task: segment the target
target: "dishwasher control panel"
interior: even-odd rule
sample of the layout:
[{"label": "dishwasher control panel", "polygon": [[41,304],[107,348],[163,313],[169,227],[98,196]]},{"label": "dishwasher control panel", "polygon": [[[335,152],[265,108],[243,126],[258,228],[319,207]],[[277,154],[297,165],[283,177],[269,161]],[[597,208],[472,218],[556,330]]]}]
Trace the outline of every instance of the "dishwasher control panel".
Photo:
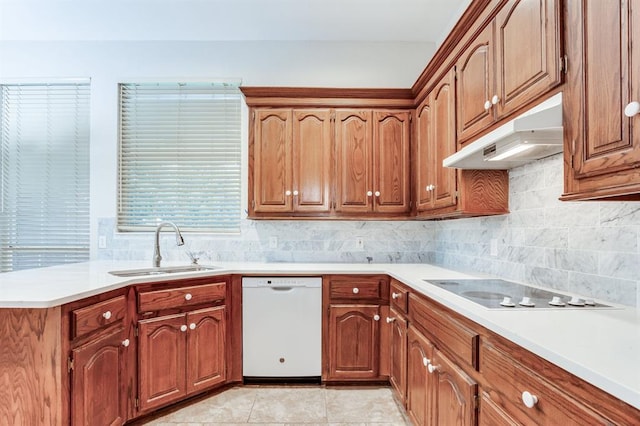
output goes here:
[{"label": "dishwasher control panel", "polygon": [[322,277],[242,277],[242,288],[259,287],[281,287],[285,286],[290,287],[308,287],[317,288],[322,286]]}]

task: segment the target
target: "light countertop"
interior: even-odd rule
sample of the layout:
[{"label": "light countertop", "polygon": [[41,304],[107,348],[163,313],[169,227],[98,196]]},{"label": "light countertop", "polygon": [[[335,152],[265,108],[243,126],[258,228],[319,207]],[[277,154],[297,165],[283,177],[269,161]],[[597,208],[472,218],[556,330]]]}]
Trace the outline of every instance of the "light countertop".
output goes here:
[{"label": "light countertop", "polygon": [[[487,275],[470,275],[427,264],[349,264],[279,263],[240,263],[216,262],[217,270],[172,274],[170,279],[191,278],[225,274],[262,274],[267,275],[290,274],[388,274],[425,295],[495,332],[639,409],[640,405],[640,311],[630,307],[599,310],[564,309],[560,310],[490,310],[423,281],[425,280],[479,278]],[[44,308],[56,306],[133,284],[167,280],[167,275],[130,278],[111,276],[107,271],[146,268],[150,266],[150,262],[94,261],[0,274],[0,308]],[[167,261],[163,266],[175,265]]]}]

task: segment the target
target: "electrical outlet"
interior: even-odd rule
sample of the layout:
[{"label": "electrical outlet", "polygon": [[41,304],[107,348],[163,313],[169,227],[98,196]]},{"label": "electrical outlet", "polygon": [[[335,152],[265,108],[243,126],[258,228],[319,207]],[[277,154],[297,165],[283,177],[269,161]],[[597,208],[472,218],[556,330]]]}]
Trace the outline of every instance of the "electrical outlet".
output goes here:
[{"label": "electrical outlet", "polygon": [[106,236],[102,235],[100,235],[98,241],[98,248],[103,249],[105,249],[107,244],[106,243]]},{"label": "electrical outlet", "polygon": [[277,249],[278,247],[278,238],[275,236],[273,236],[269,238],[269,248],[272,249]]},{"label": "electrical outlet", "polygon": [[364,250],[364,242],[362,237],[356,237],[355,243],[356,249],[362,250],[363,248]]},{"label": "electrical outlet", "polygon": [[496,257],[498,256],[498,243],[497,239],[491,239],[490,242],[490,255]]}]

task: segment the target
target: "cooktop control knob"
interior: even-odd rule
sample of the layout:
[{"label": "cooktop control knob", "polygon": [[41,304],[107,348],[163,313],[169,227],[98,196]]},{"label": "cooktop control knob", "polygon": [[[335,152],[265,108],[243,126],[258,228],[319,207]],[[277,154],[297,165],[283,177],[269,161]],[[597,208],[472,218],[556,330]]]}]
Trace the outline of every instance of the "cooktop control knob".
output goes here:
[{"label": "cooktop control knob", "polygon": [[595,301],[592,299],[585,299],[584,301],[585,305],[590,306],[595,306]]},{"label": "cooktop control knob", "polygon": [[510,297],[507,296],[503,298],[502,302],[500,302],[500,305],[506,307],[515,307],[515,305]]},{"label": "cooktop control knob", "polygon": [[520,302],[518,303],[522,306],[529,307],[534,307],[535,305],[535,303],[531,301],[530,297],[524,296]]},{"label": "cooktop control knob", "polygon": [[565,304],[562,300],[562,298],[558,296],[554,296],[550,302],[549,301],[549,305],[561,307],[566,305]]},{"label": "cooktop control knob", "polygon": [[585,301],[582,299],[578,297],[574,296],[568,302],[569,305],[576,306],[585,306]]}]

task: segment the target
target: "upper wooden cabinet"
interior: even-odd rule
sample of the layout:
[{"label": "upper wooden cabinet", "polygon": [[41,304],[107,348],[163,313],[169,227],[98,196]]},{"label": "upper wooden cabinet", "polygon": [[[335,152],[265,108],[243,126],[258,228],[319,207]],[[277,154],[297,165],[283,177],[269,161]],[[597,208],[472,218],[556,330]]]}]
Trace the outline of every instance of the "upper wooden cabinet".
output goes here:
[{"label": "upper wooden cabinet", "polygon": [[410,112],[406,111],[336,110],[336,154],[337,158],[336,211],[342,213],[408,213],[410,208],[409,157],[410,123]]},{"label": "upper wooden cabinet", "polygon": [[255,110],[254,123],[253,152],[253,199],[251,205],[251,212],[290,213],[303,212],[328,213],[330,205],[331,138],[329,109],[312,110],[268,109]]},{"label": "upper wooden cabinet", "polygon": [[500,10],[496,16],[467,47],[456,63],[458,78],[457,105],[458,123],[458,143],[463,144],[498,121],[525,107],[562,82],[560,36],[560,2],[553,0],[509,0]]},{"label": "upper wooden cabinet", "polygon": [[[634,102],[640,101],[640,70],[637,65],[640,60],[640,2],[631,0],[601,2],[565,2],[567,52],[569,65],[567,79],[563,96],[565,140],[565,191],[562,200],[597,199],[601,198],[640,199],[640,115],[633,111]],[[632,117],[625,116],[625,107],[632,105],[627,112]]]}]

